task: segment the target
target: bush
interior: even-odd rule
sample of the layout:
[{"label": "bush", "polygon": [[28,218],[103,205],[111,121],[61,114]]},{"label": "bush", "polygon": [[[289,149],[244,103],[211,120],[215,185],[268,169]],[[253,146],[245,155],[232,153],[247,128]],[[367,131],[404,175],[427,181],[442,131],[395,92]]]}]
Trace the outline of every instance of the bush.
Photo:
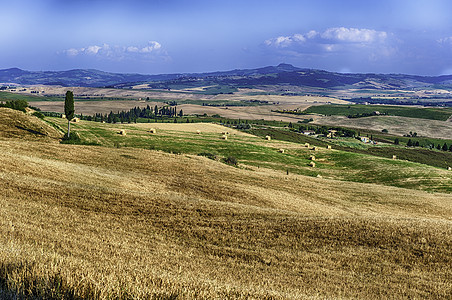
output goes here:
[{"label": "bush", "polygon": [[28,102],[24,100],[14,100],[10,101],[6,101],[6,103],[0,103],[0,107],[5,107],[20,111],[25,112],[25,108],[28,107]]},{"label": "bush", "polygon": [[67,134],[66,133],[62,139],[61,143],[66,144],[73,144],[77,143],[81,141],[79,134],[75,132],[71,132],[69,138]]},{"label": "bush", "polygon": [[236,166],[237,166],[238,162],[237,158],[236,158],[233,156],[229,156],[223,160],[224,162],[225,163],[229,165]]},{"label": "bush", "polygon": [[35,111],[32,115],[37,117],[41,119],[44,119],[45,116],[41,112]]},{"label": "bush", "polygon": [[71,132],[70,136],[68,138],[67,134],[65,134],[60,143],[63,144],[83,145],[89,145],[96,146],[100,145],[100,144],[93,142],[88,142],[84,140],[81,139],[79,134],[75,132]]},{"label": "bush", "polygon": [[198,156],[204,156],[210,159],[215,160],[217,159],[217,156],[215,154],[206,152],[201,152],[203,153],[199,153]]}]

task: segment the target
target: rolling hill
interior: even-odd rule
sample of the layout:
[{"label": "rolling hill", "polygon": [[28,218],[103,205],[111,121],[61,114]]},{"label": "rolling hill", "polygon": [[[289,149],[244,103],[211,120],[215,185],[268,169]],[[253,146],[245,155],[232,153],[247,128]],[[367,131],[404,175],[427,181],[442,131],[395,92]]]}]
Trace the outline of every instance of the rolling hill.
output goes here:
[{"label": "rolling hill", "polygon": [[[209,124],[163,124],[154,135],[149,133],[150,124],[104,124],[82,121],[72,126],[85,140],[97,142],[100,146],[67,145],[41,140],[39,133],[35,139],[25,140],[20,136],[0,136],[0,297],[10,299],[22,295],[53,299],[189,299],[236,298],[240,299],[409,298],[450,298],[452,287],[448,279],[452,273],[452,206],[450,193],[425,192],[409,184],[411,174],[420,174],[433,182],[450,185],[450,172],[423,165],[324,150],[318,151],[318,167],[325,178],[284,172],[289,164],[297,161],[299,169],[307,169],[309,150],[293,143],[273,141],[231,131],[228,140],[220,140],[221,126]],[[366,167],[406,182],[405,189],[375,180],[367,183],[356,182],[360,173],[359,164],[367,161]],[[192,153],[201,149],[215,152],[220,156],[231,152],[240,156],[238,168]],[[45,122],[35,118],[29,128],[64,126],[64,120],[47,117]],[[353,177],[346,181],[325,177],[346,173]],[[126,128],[127,136],[120,136],[117,130]],[[284,146],[288,153],[277,152]]]},{"label": "rolling hill", "polygon": [[28,85],[37,84],[71,86],[103,87],[105,86],[125,88],[141,83],[150,83],[150,87],[161,88],[167,88],[173,85],[181,85],[194,86],[214,84],[235,86],[288,85],[303,87],[332,88],[340,88],[351,87],[359,89],[397,89],[438,87],[449,88],[452,84],[452,75],[442,76],[422,76],[398,74],[363,74],[341,73],[295,67],[289,64],[279,64],[281,65],[252,69],[239,69],[228,71],[201,73],[162,74],[158,75],[128,74],[111,73],[90,69],[77,69],[65,71],[26,71],[16,68],[0,70],[0,82]]}]

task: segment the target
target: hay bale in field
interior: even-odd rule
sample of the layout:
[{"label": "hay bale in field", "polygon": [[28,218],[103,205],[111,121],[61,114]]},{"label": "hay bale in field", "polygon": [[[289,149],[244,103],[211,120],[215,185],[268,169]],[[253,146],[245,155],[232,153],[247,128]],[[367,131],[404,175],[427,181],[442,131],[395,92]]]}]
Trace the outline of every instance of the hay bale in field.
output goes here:
[{"label": "hay bale in field", "polygon": [[447,170],[452,171],[452,167],[448,167]]},{"label": "hay bale in field", "polygon": [[395,160],[397,158],[396,155],[392,155],[392,159]]},{"label": "hay bale in field", "polygon": [[126,131],[122,129],[119,131],[119,133],[120,135],[125,136],[126,136]]},{"label": "hay bale in field", "polygon": [[65,119],[63,118],[66,118],[66,116],[67,115],[63,114],[62,113],[61,118]]},{"label": "hay bale in field", "polygon": [[280,154],[281,153],[285,153],[285,150],[283,149],[279,149]]},{"label": "hay bale in field", "polygon": [[312,161],[315,161],[316,159],[314,155],[311,155],[309,159]]},{"label": "hay bale in field", "polygon": [[309,143],[305,143],[305,147],[308,148],[310,147],[310,144]]},{"label": "hay bale in field", "polygon": [[155,134],[156,133],[156,129],[154,128],[152,128],[148,131],[151,133]]},{"label": "hay bale in field", "polygon": [[319,148],[314,146],[312,149],[312,150],[317,151],[318,149]]},{"label": "hay bale in field", "polygon": [[227,140],[228,136],[224,134],[225,135],[222,135],[221,139],[226,140]]},{"label": "hay bale in field", "polygon": [[201,131],[200,130],[196,130],[196,134],[201,134]]},{"label": "hay bale in field", "polygon": [[76,123],[80,121],[80,119],[76,117],[72,119],[71,122],[75,122]]},{"label": "hay bale in field", "polygon": [[267,136],[269,135],[265,136],[266,140],[271,140],[271,136]]},{"label": "hay bale in field", "polygon": [[327,145],[327,148],[325,149],[332,149],[331,145]]},{"label": "hay bale in field", "polygon": [[311,166],[309,167],[315,167],[316,166],[315,162],[311,161],[309,165]]}]

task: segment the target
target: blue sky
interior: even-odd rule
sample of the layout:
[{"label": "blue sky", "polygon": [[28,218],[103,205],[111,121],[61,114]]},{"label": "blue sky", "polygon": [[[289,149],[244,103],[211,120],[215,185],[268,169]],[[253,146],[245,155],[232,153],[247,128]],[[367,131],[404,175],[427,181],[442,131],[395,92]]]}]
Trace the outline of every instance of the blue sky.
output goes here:
[{"label": "blue sky", "polygon": [[124,1],[108,0],[0,0],[0,68],[17,67],[28,70],[64,70],[78,68],[92,68],[106,71],[150,74],[182,72],[200,72],[261,67],[285,62],[297,66],[343,72],[400,73],[427,75],[452,74],[452,1],[444,0],[365,0],[269,1],[241,0],[219,1],[194,0],[190,1],[174,0]]}]

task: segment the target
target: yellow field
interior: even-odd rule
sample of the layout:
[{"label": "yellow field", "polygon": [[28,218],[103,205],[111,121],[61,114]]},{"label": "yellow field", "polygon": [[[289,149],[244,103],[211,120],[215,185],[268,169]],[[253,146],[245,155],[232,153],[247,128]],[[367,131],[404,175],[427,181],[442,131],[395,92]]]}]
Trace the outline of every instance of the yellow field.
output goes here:
[{"label": "yellow field", "polygon": [[[452,290],[452,201],[450,194],[433,193],[390,187],[283,174],[262,169],[239,169],[200,156],[178,155],[142,149],[81,146],[0,137],[0,296],[7,297],[5,290],[46,298],[127,299],[251,299],[400,298],[451,298]],[[191,124],[184,124],[176,130],[192,130]],[[216,130],[209,125],[201,130]]]}]

